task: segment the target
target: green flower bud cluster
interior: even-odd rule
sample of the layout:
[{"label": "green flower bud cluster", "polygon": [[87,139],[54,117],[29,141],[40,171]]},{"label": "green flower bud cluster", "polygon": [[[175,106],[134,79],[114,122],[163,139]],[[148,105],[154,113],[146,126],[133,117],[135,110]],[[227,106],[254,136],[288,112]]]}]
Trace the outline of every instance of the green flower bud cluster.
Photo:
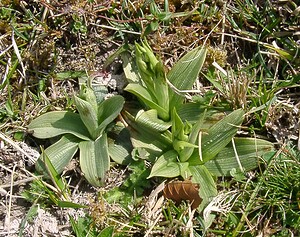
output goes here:
[{"label": "green flower bud cluster", "polygon": [[89,87],[85,85],[82,85],[81,88],[80,92],[79,97],[84,100],[91,104],[95,112],[97,113],[98,108],[97,101],[95,94],[92,88]]},{"label": "green flower bud cluster", "polygon": [[156,58],[153,52],[150,47],[146,41],[145,41],[140,45],[136,43],[136,62],[143,84],[147,89],[147,90],[151,96],[153,102],[162,108],[167,113],[161,114],[158,110],[158,114],[162,119],[167,120],[169,119],[169,104],[168,87],[165,73],[163,64]]}]

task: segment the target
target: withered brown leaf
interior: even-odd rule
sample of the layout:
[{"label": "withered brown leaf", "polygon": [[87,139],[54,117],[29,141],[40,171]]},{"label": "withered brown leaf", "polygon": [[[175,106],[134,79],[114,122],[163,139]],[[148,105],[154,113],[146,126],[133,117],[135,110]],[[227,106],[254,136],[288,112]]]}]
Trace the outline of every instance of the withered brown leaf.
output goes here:
[{"label": "withered brown leaf", "polygon": [[178,180],[167,183],[164,188],[163,193],[164,197],[172,200],[178,205],[181,201],[186,200],[190,201],[192,209],[196,209],[201,203],[202,199],[199,195],[199,185],[194,183],[192,183],[192,181],[188,179],[187,179],[183,181],[178,181]]}]

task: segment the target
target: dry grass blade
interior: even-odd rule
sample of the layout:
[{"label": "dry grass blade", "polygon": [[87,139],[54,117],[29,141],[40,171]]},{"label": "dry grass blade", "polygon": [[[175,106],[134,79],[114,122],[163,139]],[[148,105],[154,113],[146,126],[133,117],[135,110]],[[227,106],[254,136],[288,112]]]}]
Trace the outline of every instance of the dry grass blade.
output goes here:
[{"label": "dry grass blade", "polygon": [[14,179],[13,179],[16,167],[17,167],[16,163],[13,167],[12,175],[11,176],[11,181],[10,192],[9,196],[10,195],[9,199],[8,208],[7,214],[5,220],[5,228],[7,229],[8,233],[10,233],[11,225],[11,213],[12,203],[13,187]]},{"label": "dry grass blade", "polygon": [[14,31],[12,31],[12,36],[11,41],[12,39],[12,45],[14,49],[16,55],[18,59],[22,69],[22,72],[20,72],[21,77],[24,79],[25,79],[26,73],[26,71],[22,60],[21,55],[19,51],[19,49],[16,43],[14,36]]},{"label": "dry grass blade", "polygon": [[1,132],[0,133],[0,139],[1,139],[6,142],[13,146],[16,150],[20,152],[27,157],[30,161],[31,162],[34,164],[36,162],[37,158],[34,157],[27,152],[23,149],[15,142],[11,139]]}]

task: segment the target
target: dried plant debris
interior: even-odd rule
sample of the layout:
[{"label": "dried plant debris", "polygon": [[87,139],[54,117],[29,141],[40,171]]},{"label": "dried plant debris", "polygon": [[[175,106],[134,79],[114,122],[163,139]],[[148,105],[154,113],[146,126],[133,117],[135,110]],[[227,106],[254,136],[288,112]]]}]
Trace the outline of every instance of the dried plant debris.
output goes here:
[{"label": "dried plant debris", "polygon": [[282,144],[289,140],[299,140],[299,115],[300,115],[299,111],[300,103],[294,105],[288,101],[284,102],[280,102],[275,105],[270,107],[267,121],[265,124],[268,132],[274,136],[278,143]]},{"label": "dried plant debris", "polygon": [[190,201],[192,209],[195,209],[201,204],[202,200],[200,196],[199,195],[199,185],[194,183],[192,183],[192,181],[188,179],[187,179],[183,181],[178,181],[178,180],[167,183],[163,191],[163,195],[167,198],[173,200],[177,205],[182,201]]}]

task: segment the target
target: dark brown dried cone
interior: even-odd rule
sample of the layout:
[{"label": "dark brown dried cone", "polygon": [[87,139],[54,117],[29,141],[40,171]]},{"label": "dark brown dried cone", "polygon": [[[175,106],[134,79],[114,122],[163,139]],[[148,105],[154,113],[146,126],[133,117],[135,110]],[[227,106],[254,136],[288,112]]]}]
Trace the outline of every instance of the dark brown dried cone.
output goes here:
[{"label": "dark brown dried cone", "polygon": [[181,201],[186,200],[190,201],[192,209],[196,209],[200,204],[202,202],[202,198],[199,195],[199,185],[197,184],[192,183],[192,181],[187,179],[188,180],[180,181],[172,181],[166,184],[164,189],[163,192],[164,197],[172,200],[178,205]]}]

